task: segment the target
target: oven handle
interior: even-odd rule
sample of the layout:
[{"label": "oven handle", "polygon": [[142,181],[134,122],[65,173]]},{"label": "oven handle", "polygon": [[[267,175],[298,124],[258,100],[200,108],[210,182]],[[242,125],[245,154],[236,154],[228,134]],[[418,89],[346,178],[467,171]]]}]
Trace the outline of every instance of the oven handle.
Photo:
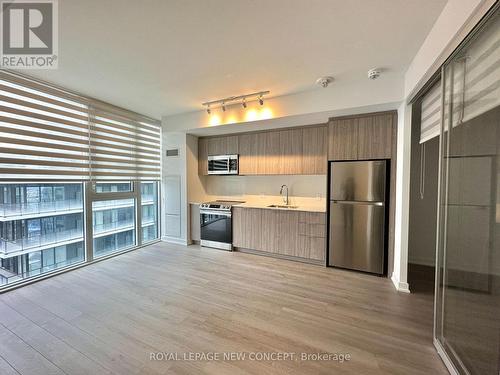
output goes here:
[{"label": "oven handle", "polygon": [[232,216],[231,212],[224,211],[208,210],[200,210],[200,215],[203,214],[207,214],[218,215],[222,216],[231,217]]}]

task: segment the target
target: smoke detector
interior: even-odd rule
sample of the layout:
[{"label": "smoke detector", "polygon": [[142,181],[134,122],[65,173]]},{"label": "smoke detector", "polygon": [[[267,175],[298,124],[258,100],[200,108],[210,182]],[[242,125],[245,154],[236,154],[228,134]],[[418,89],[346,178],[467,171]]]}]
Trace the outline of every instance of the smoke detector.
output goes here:
[{"label": "smoke detector", "polygon": [[329,76],[323,76],[325,77],[321,77],[316,80],[316,84],[317,84],[323,87],[324,88],[328,87],[329,84],[334,81],[333,77]]},{"label": "smoke detector", "polygon": [[368,78],[372,80],[373,80],[377,79],[380,75],[381,74],[380,69],[376,68],[372,69],[370,69],[367,73]]}]

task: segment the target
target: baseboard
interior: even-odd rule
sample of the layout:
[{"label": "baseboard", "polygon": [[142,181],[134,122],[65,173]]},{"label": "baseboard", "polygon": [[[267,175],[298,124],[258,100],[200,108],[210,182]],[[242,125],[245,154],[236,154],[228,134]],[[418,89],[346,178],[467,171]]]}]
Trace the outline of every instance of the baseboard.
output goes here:
[{"label": "baseboard", "polygon": [[400,282],[396,275],[393,273],[391,277],[391,280],[394,286],[398,292],[409,293],[410,293],[409,284],[406,282]]},{"label": "baseboard", "polygon": [[293,261],[304,263],[317,265],[324,266],[324,261],[298,257],[290,256],[262,251],[250,249],[242,248],[238,247],[237,249],[236,247],[232,250],[237,251],[244,253],[275,258]]},{"label": "baseboard", "polygon": [[447,369],[451,375],[457,375],[459,374],[457,370],[445,352],[441,344],[438,340],[434,338],[433,341],[435,347],[437,352]]},{"label": "baseboard", "polygon": [[181,245],[186,246],[190,245],[186,239],[170,237],[168,236],[162,236],[161,240],[164,242]]},{"label": "baseboard", "polygon": [[417,258],[413,258],[409,259],[408,263],[421,265],[426,266],[435,267],[435,259]]}]

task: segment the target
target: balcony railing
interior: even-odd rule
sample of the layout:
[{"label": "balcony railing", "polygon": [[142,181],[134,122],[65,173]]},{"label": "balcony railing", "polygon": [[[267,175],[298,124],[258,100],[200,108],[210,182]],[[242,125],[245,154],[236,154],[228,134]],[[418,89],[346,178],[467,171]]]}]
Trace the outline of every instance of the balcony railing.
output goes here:
[{"label": "balcony railing", "polygon": [[129,219],[131,220],[116,221],[100,224],[95,224],[93,227],[94,236],[97,235],[109,232],[116,232],[122,229],[126,230],[133,229],[135,225],[135,223],[133,219]]},{"label": "balcony railing", "polygon": [[135,199],[121,199],[117,200],[109,200],[93,201],[92,206],[93,210],[113,209],[114,208],[134,207],[135,203]]},{"label": "balcony railing", "polygon": [[84,261],[83,254],[81,257],[77,257],[73,258],[37,269],[17,274],[14,273],[9,270],[0,267],[0,285],[4,285],[8,284],[27,278],[37,276],[43,274],[80,262]]},{"label": "balcony railing", "polygon": [[0,216],[4,217],[31,215],[41,214],[55,212],[60,212],[78,210],[83,210],[83,203],[81,199],[77,199],[73,200],[68,200],[44,202],[26,203],[6,203],[0,204]]},{"label": "balcony railing", "polygon": [[156,219],[143,219],[141,225],[143,227],[154,225],[156,224]]},{"label": "balcony railing", "polygon": [[150,195],[144,194],[142,195],[141,196],[141,204],[144,205],[155,204],[156,202],[156,195],[152,194]]},{"label": "balcony railing", "polygon": [[0,237],[0,253],[7,254],[27,250],[31,250],[35,251],[36,249],[50,245],[56,246],[57,244],[78,239],[83,240],[83,229],[73,229],[48,233],[37,236],[28,237],[15,240],[7,240]]}]

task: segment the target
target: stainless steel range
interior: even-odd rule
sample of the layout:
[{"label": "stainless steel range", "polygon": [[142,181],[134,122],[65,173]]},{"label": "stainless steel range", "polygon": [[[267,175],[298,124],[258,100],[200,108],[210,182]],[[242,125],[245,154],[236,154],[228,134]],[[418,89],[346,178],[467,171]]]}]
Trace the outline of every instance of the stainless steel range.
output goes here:
[{"label": "stainless steel range", "polygon": [[201,233],[200,242],[201,246],[209,247],[232,251],[232,206],[236,204],[245,203],[241,201],[215,201],[213,202],[202,203],[200,206],[200,217]]}]

